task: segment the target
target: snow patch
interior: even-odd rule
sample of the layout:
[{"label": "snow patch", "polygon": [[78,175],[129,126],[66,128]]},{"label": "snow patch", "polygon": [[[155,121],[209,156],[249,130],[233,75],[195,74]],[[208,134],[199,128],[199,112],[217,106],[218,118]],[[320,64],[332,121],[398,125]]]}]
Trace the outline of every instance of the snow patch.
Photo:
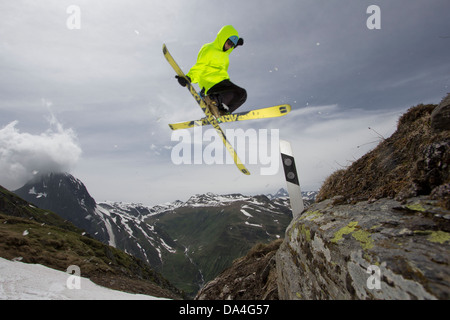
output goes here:
[{"label": "snow patch", "polygon": [[132,294],[114,290],[99,286],[86,278],[80,277],[80,289],[69,289],[67,286],[67,280],[72,276],[67,273],[53,269],[37,264],[28,264],[20,262],[15,262],[0,258],[0,300],[161,300],[167,299],[139,294]]},{"label": "snow patch", "polygon": [[47,193],[37,193],[34,187],[32,187],[29,191],[28,193],[32,195],[34,195],[37,197],[35,198],[47,197]]},{"label": "snow patch", "polygon": [[263,228],[263,226],[258,224],[252,224],[246,221],[245,224],[251,226],[256,227]]},{"label": "snow patch", "polygon": [[243,209],[240,210],[241,212],[242,213],[246,216],[250,218],[254,217]]}]

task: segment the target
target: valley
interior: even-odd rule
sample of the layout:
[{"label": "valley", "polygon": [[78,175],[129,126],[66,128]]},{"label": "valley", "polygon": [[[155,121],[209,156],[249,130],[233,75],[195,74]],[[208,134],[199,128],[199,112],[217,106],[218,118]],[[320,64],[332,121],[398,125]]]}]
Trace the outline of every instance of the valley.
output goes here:
[{"label": "valley", "polygon": [[[243,256],[257,243],[267,243],[284,237],[285,230],[292,218],[287,193],[283,188],[274,195],[264,195],[248,196],[239,194],[219,195],[211,193],[193,196],[184,202],[176,201],[151,207],[145,205],[110,201],[98,203],[91,197],[87,189],[80,180],[67,173],[52,173],[36,177],[14,193],[40,208],[51,210],[85,231],[94,238],[143,260],[160,273],[189,297],[194,297],[200,288],[230,266],[234,260]],[[314,197],[316,192],[304,193],[305,201]]]}]

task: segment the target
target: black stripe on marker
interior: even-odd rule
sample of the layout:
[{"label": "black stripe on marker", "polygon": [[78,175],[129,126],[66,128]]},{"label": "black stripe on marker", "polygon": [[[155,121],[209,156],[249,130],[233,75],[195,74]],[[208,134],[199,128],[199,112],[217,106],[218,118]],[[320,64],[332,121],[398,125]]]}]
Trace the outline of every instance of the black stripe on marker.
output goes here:
[{"label": "black stripe on marker", "polygon": [[290,182],[296,185],[299,185],[299,182],[296,168],[294,158],[291,156],[285,154],[281,154],[284,169],[286,181]]}]

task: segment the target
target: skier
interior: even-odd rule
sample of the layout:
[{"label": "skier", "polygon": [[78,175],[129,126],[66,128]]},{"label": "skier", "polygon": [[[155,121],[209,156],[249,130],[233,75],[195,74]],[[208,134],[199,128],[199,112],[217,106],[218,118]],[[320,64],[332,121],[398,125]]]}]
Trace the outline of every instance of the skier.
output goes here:
[{"label": "skier", "polygon": [[[238,86],[231,82],[227,71],[229,64],[229,55],[236,47],[244,44],[243,38],[239,38],[239,34],[233,26],[227,25],[222,28],[218,33],[214,42],[203,45],[199,52],[196,64],[189,71],[186,76],[191,83],[198,83],[201,88],[201,95],[213,114],[217,117],[232,113],[246,101],[247,97],[246,90]],[[185,87],[187,83],[185,78],[177,76],[176,77],[181,86]]]}]

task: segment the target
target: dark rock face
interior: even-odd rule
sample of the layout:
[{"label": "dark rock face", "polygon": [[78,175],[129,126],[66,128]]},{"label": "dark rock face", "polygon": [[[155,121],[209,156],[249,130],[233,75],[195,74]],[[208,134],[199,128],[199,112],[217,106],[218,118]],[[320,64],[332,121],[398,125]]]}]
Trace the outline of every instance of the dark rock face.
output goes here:
[{"label": "dark rock face", "polygon": [[67,173],[50,173],[46,174],[40,174],[19,189],[14,192],[24,199],[32,203],[40,208],[52,211],[56,213],[61,217],[73,223],[78,227],[83,229],[100,241],[107,243],[109,236],[105,225],[95,212],[97,207],[95,200],[90,195],[83,183],[78,179]]},{"label": "dark rock face", "polygon": [[439,132],[447,130],[450,130],[450,94],[448,94],[442,101],[439,105],[433,112],[431,115],[431,127],[435,132]]}]

